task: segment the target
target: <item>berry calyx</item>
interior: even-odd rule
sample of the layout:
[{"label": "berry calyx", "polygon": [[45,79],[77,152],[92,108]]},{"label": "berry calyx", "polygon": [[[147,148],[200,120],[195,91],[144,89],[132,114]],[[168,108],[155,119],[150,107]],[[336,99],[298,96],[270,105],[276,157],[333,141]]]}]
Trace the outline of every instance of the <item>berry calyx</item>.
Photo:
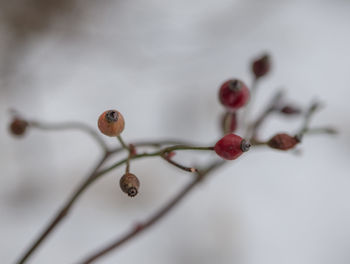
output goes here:
[{"label": "berry calyx", "polygon": [[127,194],[129,195],[127,196],[133,197],[137,195],[138,194],[138,190],[140,186],[140,184],[139,180],[135,175],[130,173],[125,173],[121,178],[119,184],[120,182],[120,187],[123,192]]},{"label": "berry calyx", "polygon": [[9,127],[10,133],[16,136],[23,136],[25,133],[28,126],[28,122],[22,119],[18,118],[14,118]]},{"label": "berry calyx", "polygon": [[228,160],[232,160],[236,159],[245,152],[249,150],[251,146],[251,144],[247,141],[239,136],[234,134],[227,134],[215,144],[214,149],[217,154],[224,159]]},{"label": "berry calyx", "polygon": [[246,85],[241,81],[237,79],[233,79],[225,82],[221,85],[219,92],[219,99],[222,104],[226,107],[231,110],[235,110],[240,108],[242,107],[248,102],[250,93]]},{"label": "berry calyx", "polygon": [[257,59],[253,61],[252,66],[252,71],[256,79],[260,78],[266,75],[270,70],[270,58],[268,54],[264,54],[264,55]]},{"label": "berry calyx", "polygon": [[294,136],[294,137],[284,133],[279,133],[281,134],[277,134],[270,139],[267,143],[268,146],[272,148],[285,151],[293,148],[300,142],[301,138]]},{"label": "berry calyx", "polygon": [[98,127],[101,132],[102,133],[107,136],[113,137],[115,136],[119,136],[120,134],[124,129],[125,124],[124,119],[120,112],[116,110],[107,110],[101,114],[98,120]]}]

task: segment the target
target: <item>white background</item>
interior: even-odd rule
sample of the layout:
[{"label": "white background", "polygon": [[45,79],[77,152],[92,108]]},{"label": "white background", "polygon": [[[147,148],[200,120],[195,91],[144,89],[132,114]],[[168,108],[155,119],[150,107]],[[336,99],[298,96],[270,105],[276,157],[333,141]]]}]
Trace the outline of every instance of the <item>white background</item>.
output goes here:
[{"label": "white background", "polygon": [[[7,134],[8,108],[15,108],[27,117],[49,121],[79,120],[95,126],[98,115],[106,109],[118,108],[126,119],[125,140],[179,138],[207,145],[219,139],[218,119],[223,109],[217,101],[217,87],[228,78],[238,77],[251,84],[249,65],[252,58],[266,51],[272,53],[273,71],[261,84],[253,113],[257,114],[278,87],[285,88],[291,101],[305,106],[316,97],[327,105],[314,120],[314,125],[332,125],[341,132],[337,137],[319,136],[308,137],[299,148],[301,155],[253,149],[240,159],[219,170],[190,194],[176,209],[154,227],[103,259],[98,263],[170,263],[303,264],[350,263],[350,215],[349,136],[350,30],[350,2],[345,0],[319,1],[227,1],[156,1],[131,0],[88,2],[78,1],[73,11],[57,13],[47,29],[18,40],[4,24],[0,27],[2,70],[0,93],[0,167],[0,254],[2,263],[13,263],[93,166],[101,153],[95,143],[87,136],[79,132],[52,132],[30,131],[25,138],[18,140]],[[119,191],[118,181],[124,169],[112,171],[85,193],[66,220],[37,252],[30,263],[72,263],[124,232],[138,221],[146,218],[189,181],[190,176],[155,158],[132,163],[132,169],[141,179],[141,194],[132,200]],[[278,131],[295,131],[301,123],[294,119],[287,120],[277,117],[264,128],[264,138]],[[178,153],[176,158],[190,165],[201,161],[200,153]],[[108,143],[117,145],[114,139],[105,138]]]}]

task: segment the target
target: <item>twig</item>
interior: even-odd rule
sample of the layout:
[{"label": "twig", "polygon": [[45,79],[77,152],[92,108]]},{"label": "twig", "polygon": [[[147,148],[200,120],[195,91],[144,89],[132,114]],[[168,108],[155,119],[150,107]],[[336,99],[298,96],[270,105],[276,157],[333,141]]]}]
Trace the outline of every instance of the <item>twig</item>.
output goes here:
[{"label": "twig", "polygon": [[[159,148],[165,145],[190,145],[190,143],[188,142],[183,141],[174,139],[164,139],[166,140],[154,141],[137,141],[132,144],[136,147],[150,147]],[[117,153],[123,150],[124,148],[117,147],[110,150],[111,153]]]},{"label": "twig", "polygon": [[103,164],[111,153],[107,151],[104,156],[91,174],[86,178],[72,195],[67,201],[63,207],[58,212],[50,223],[39,236],[32,244],[19,260],[16,264],[23,264],[33,253],[37,248],[44,240],[66,216],[69,210],[73,205],[76,201],[91,184],[96,180],[106,173],[120,166],[125,163],[129,160],[138,159],[145,157],[151,157],[160,156],[167,152],[170,152],[174,150],[212,150],[212,147],[203,147],[189,146],[180,145],[168,147],[158,151],[150,153],[145,153],[133,156],[122,160],[101,171],[98,171]]},{"label": "twig", "polygon": [[193,172],[197,172],[199,171],[195,168],[191,167],[186,167],[178,163],[163,155],[161,157],[166,161],[171,164],[178,168],[188,172],[195,173]]},{"label": "twig", "polygon": [[117,138],[121,145],[124,149],[130,151],[129,148],[120,135],[118,135]]},{"label": "twig", "polygon": [[149,219],[139,223],[136,227],[132,228],[131,230],[121,237],[116,239],[106,246],[98,250],[97,251],[78,263],[82,264],[86,264],[91,263],[114,250],[118,248],[126,242],[134,238],[141,233],[149,228],[156,223],[161,219],[169,212],[201,181],[212,171],[220,166],[225,163],[223,161],[219,161],[214,163],[205,170],[201,172],[198,172],[196,177],[182,189],[180,191],[176,196],[169,201],[159,210],[152,215]]},{"label": "twig", "polygon": [[79,186],[76,190],[63,206],[56,214],[45,229],[43,231],[33,242],[23,255],[16,263],[21,264],[25,262],[34,252],[48,236],[67,215],[74,204],[79,197],[89,185],[91,180],[95,177],[97,171],[107,159],[109,154],[105,154],[103,158],[99,162],[89,175]]},{"label": "twig", "polygon": [[89,134],[101,147],[105,152],[109,151],[108,147],[100,135],[92,128],[88,125],[83,123],[77,122],[71,122],[51,123],[47,123],[35,121],[27,121],[30,126],[30,127],[37,128],[37,129],[50,131],[50,130],[54,131],[61,130],[80,130]]},{"label": "twig", "polygon": [[319,102],[313,102],[305,113],[303,123],[299,131],[296,136],[297,136],[299,141],[301,141],[305,133],[306,134],[308,131],[312,116],[321,108],[321,106]]},{"label": "twig", "polygon": [[312,128],[308,128],[305,132],[305,134],[325,134],[334,135],[338,133],[338,131],[332,127],[314,127]]},{"label": "twig", "polygon": [[256,140],[258,131],[261,126],[265,121],[269,115],[275,111],[279,104],[284,94],[282,90],[278,90],[275,94],[271,99],[264,111],[261,114],[249,127],[247,133],[247,138],[251,136],[252,140]]}]

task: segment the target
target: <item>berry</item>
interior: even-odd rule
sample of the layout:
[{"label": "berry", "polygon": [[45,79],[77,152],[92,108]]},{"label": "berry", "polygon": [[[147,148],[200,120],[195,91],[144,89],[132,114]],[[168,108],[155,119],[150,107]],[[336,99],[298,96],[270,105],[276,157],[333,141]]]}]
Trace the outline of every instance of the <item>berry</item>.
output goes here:
[{"label": "berry", "polygon": [[249,98],[249,91],[246,85],[241,81],[237,79],[232,79],[234,80],[229,80],[222,84],[219,91],[219,99],[222,104],[226,107],[231,110],[235,110],[242,107],[243,106],[248,102]]},{"label": "berry", "polygon": [[135,175],[130,173],[127,173],[123,175],[120,180],[120,186],[121,190],[129,196],[132,197],[136,196],[138,194],[138,190],[140,186],[140,184],[139,180]]},{"label": "berry", "polygon": [[293,137],[287,134],[283,133],[279,134],[277,134],[270,139],[267,143],[268,146],[272,148],[285,151],[286,150],[288,150],[294,148],[294,146],[300,142],[301,138],[295,137]]},{"label": "berry", "polygon": [[214,149],[217,154],[224,159],[229,160],[233,160],[239,157],[242,153],[248,151],[252,145],[244,139],[243,140],[240,136],[233,134],[227,134],[215,144]]},{"label": "berry", "polygon": [[120,112],[116,110],[108,110],[101,114],[98,120],[98,127],[101,132],[102,133],[107,136],[113,137],[115,136],[119,136],[120,134],[124,129],[125,124],[124,119]]},{"label": "berry", "polygon": [[256,80],[257,79],[266,75],[270,70],[270,59],[269,55],[266,54],[262,56],[254,61],[253,60],[252,67],[252,71],[255,76]]},{"label": "berry", "polygon": [[236,112],[227,112],[223,114],[221,123],[222,131],[225,133],[223,134],[233,133],[237,128],[237,116]]},{"label": "berry", "polygon": [[23,120],[19,118],[14,118],[9,127],[11,133],[16,136],[23,136],[25,133],[28,126],[28,125],[27,121]]}]

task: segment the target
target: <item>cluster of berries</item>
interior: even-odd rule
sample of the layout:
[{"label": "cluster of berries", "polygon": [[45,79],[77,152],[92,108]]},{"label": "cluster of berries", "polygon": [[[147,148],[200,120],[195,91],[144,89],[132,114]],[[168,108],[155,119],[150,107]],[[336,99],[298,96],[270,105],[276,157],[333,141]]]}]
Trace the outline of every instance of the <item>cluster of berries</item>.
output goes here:
[{"label": "cluster of berries", "polygon": [[[101,114],[98,120],[98,127],[101,133],[107,136],[112,137],[118,137],[123,131],[125,126],[125,122],[123,116],[119,111],[115,110],[107,110]],[[136,196],[138,194],[138,190],[140,186],[140,182],[136,175],[135,175],[127,171],[121,178],[119,182],[121,190],[129,196],[132,197]],[[136,150],[133,148],[128,151],[133,152]]]},{"label": "cluster of berries", "polygon": [[[250,99],[250,91],[244,82],[238,79],[231,79],[226,81],[220,86],[219,93],[219,100],[226,110],[223,119],[223,130],[225,135],[218,141],[213,148],[217,155],[226,160],[232,160],[236,159],[245,152],[249,150],[252,144],[247,140],[233,133],[237,130],[237,111],[247,105]],[[109,110],[102,113],[98,120],[98,127],[101,133],[110,137],[116,137],[121,140],[120,135],[124,129],[125,125],[124,119],[121,113],[116,110]],[[294,147],[299,141],[299,137],[292,137],[286,134],[277,134],[265,143],[272,148],[286,150]],[[123,192],[127,193],[131,197],[137,195],[140,186],[140,182],[136,176],[127,170],[120,180],[120,186]],[[253,61],[251,66],[251,70],[256,80],[266,75],[270,69],[270,60],[267,54]],[[26,131],[30,123],[16,116],[10,125],[10,131],[17,136],[22,136]],[[136,151],[133,145],[128,146],[124,145],[125,148],[129,150],[129,157],[136,155]],[[288,106],[281,109],[281,112],[288,114],[294,113],[296,110]],[[165,157],[169,159],[172,157]]]},{"label": "cluster of berries", "polygon": [[[244,152],[248,151],[251,145],[248,141],[233,133],[237,128],[237,110],[246,106],[250,98],[250,91],[244,82],[238,79],[231,79],[222,84],[219,90],[219,100],[226,109],[226,112],[223,117],[222,122],[223,130],[226,135],[216,143],[214,149],[217,154],[224,159],[229,160],[233,160],[239,157]],[[252,71],[256,80],[266,75],[270,69],[270,60],[268,55],[264,55],[252,63]]]}]

